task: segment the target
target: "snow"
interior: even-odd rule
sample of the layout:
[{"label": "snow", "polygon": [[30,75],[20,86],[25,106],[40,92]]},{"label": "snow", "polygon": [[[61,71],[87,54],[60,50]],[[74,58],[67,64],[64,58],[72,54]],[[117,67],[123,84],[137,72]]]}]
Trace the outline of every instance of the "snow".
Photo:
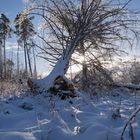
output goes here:
[{"label": "snow", "polygon": [[[134,111],[135,106],[135,102],[137,102],[137,108],[139,107],[140,101],[139,103],[140,97],[138,94],[136,99],[133,93],[125,93],[121,90],[113,94],[107,93],[102,94],[97,96],[90,97],[87,93],[78,92],[78,97],[71,99],[64,100],[60,100],[59,97],[49,97],[49,93],[47,93],[35,96],[29,95],[23,96],[16,98],[5,99],[1,98],[0,103],[0,140],[94,140],[120,140],[121,135],[123,128],[127,121],[136,111]],[[140,134],[139,130],[140,128],[140,116],[139,113],[134,121],[133,119],[133,125],[135,136],[135,140],[139,140]],[[112,115],[119,107],[121,117],[117,117],[113,119]],[[129,140],[129,127],[124,134],[124,140]]]},{"label": "snow", "polygon": [[51,87],[52,87],[54,81],[58,76],[62,76],[65,75],[66,72],[68,68],[69,62],[70,59],[74,51],[77,46],[76,44],[78,43],[81,38],[83,38],[84,34],[79,33],[79,34],[76,35],[72,41],[68,44],[67,45],[66,49],[63,51],[62,55],[59,59],[55,65],[55,66],[51,72],[50,72],[48,76],[44,77],[43,79],[33,80],[34,85],[37,85],[35,86],[40,88],[38,89],[43,91],[44,89],[44,91],[50,88]]},{"label": "snow", "polygon": [[61,57],[52,71],[49,75],[42,79],[34,80],[33,81],[35,84],[36,85],[41,88],[38,88],[44,90],[45,90],[52,86],[54,81],[57,77],[57,76],[61,76],[64,75],[64,70],[66,66],[66,65],[68,62],[64,59],[62,58],[64,57]]}]

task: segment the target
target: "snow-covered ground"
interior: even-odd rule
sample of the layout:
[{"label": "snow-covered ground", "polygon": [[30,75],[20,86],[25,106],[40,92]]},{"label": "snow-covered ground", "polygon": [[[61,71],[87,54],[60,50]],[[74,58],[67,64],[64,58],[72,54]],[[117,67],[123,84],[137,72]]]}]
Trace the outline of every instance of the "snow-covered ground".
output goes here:
[{"label": "snow-covered ground", "polygon": [[[138,107],[140,103],[140,97],[138,94],[135,96],[126,92],[121,93],[121,90],[114,92],[111,96],[111,92],[102,94],[103,95],[93,96],[92,98],[85,93],[78,92],[79,97],[65,100],[61,100],[57,97],[53,98],[47,97],[46,95],[28,96],[16,97],[12,97],[8,99],[1,98],[0,105],[0,140],[120,140],[121,133],[125,124],[134,110],[134,109]],[[140,117],[139,113],[134,121],[133,119],[132,125],[135,137],[135,140],[140,140]],[[129,140],[129,126],[126,131],[124,136],[124,140]],[[116,111],[120,110],[120,114]]]}]

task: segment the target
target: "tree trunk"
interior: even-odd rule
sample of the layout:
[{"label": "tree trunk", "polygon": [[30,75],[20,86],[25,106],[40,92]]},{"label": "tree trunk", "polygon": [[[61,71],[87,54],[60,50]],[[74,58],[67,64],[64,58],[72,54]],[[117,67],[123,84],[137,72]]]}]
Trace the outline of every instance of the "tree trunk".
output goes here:
[{"label": "tree trunk", "polygon": [[66,48],[63,52],[62,56],[60,58],[57,62],[55,66],[48,76],[42,79],[36,80],[32,80],[32,85],[33,87],[31,88],[36,88],[48,90],[49,88],[53,86],[55,80],[58,76],[62,76],[63,77],[67,71],[69,64],[70,59],[72,55],[73,54],[75,49],[77,46],[77,45],[82,37],[82,35],[80,34],[76,36],[75,37],[71,42]]},{"label": "tree trunk", "polygon": [[3,45],[4,49],[4,78],[6,78],[6,54],[5,41],[5,35],[4,38],[4,42],[3,40],[4,45],[3,43],[4,47]]},{"label": "tree trunk", "polygon": [[87,66],[85,62],[85,60],[82,65],[82,89],[85,90],[87,89]]},{"label": "tree trunk", "polygon": [[81,53],[83,58],[82,67],[82,89],[85,90],[86,90],[87,86],[87,67],[85,59],[85,50],[83,41],[80,42]]},{"label": "tree trunk", "polygon": [[36,63],[36,59],[34,47],[31,49],[33,49],[33,53],[34,65],[34,78],[37,78],[37,72]]},{"label": "tree trunk", "polygon": [[25,74],[26,74],[25,78],[26,78],[28,74],[26,73],[28,73],[27,64],[27,54],[26,50],[27,52],[26,47],[26,43],[24,39],[24,53],[25,65]]},{"label": "tree trunk", "polygon": [[4,77],[3,76],[3,63],[2,50],[2,42],[0,40],[0,78]]},{"label": "tree trunk", "polygon": [[30,73],[31,78],[33,76],[32,73],[32,69],[31,62],[30,58],[29,51],[28,47],[26,46],[27,55],[29,67]]},{"label": "tree trunk", "polygon": [[17,73],[19,79],[19,72],[20,74],[19,69],[19,45],[18,43],[17,54]]}]

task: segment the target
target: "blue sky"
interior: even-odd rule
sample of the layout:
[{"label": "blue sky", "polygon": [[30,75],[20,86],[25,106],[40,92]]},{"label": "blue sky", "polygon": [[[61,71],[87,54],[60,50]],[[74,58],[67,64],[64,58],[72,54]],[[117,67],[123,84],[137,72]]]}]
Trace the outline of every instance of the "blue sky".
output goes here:
[{"label": "blue sky", "polygon": [[[0,13],[4,13],[10,20],[12,24],[17,14],[21,12],[24,8],[24,0],[0,0]],[[16,42],[16,40],[15,35],[14,37],[12,36],[13,37],[7,40],[14,43]]]},{"label": "blue sky", "polygon": [[[0,0],[0,13],[4,13],[11,21],[13,21],[17,13],[21,12],[24,8],[26,4],[26,2],[29,0]],[[39,63],[39,69],[40,73],[42,71],[46,71],[46,67],[48,67],[48,66],[45,61],[45,64],[43,60],[39,60],[38,65]],[[139,9],[140,11],[140,0],[134,0],[131,2],[131,6],[136,9]],[[14,47],[16,40],[14,36],[12,39],[9,39],[7,44],[9,44],[13,43],[13,45]],[[14,54],[11,54],[10,49],[9,50],[6,54],[10,56]],[[139,46],[139,43],[137,48],[139,48],[140,44]],[[125,1],[127,0],[123,0]]]},{"label": "blue sky", "polygon": [[[26,4],[26,2],[29,0],[0,0],[0,13],[4,13],[13,23],[15,16],[16,18],[16,14],[21,12],[24,8]],[[12,35],[12,38],[8,39],[6,44],[7,46],[7,57],[11,59],[12,56],[14,60],[16,57],[16,47],[17,49],[16,45],[17,46],[16,42],[16,38],[15,36],[13,37]],[[39,73],[44,72],[42,73],[46,72],[46,67],[49,67],[47,63],[46,64],[46,60],[44,63],[44,60],[39,60],[41,59],[37,58],[38,60],[38,66],[39,64],[38,69]],[[21,51],[21,53],[20,57],[24,58],[23,55],[23,51]],[[21,65],[25,64],[23,63],[25,62],[21,62]],[[13,52],[12,50],[11,52],[12,49],[9,48],[13,48]],[[23,58],[22,60],[24,60]]]},{"label": "blue sky", "polygon": [[11,20],[13,20],[18,12],[22,11],[24,6],[23,5],[23,1],[21,0],[0,0],[0,11],[1,13],[5,13]]},{"label": "blue sky", "polygon": [[132,2],[132,6],[134,6],[136,8],[140,10],[140,0],[133,0]]},{"label": "blue sky", "polygon": [[[10,19],[11,20],[13,21],[17,13],[21,12],[24,8],[26,2],[30,0],[0,0],[0,13],[3,13],[7,15]],[[133,7],[140,10],[140,0],[132,0],[131,5]],[[123,0],[125,1],[127,0]]]}]

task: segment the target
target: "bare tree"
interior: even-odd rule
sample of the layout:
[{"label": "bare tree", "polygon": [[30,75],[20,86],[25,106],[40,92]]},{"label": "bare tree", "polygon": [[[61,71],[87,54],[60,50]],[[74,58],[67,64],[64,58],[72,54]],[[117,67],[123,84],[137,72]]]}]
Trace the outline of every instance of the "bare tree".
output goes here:
[{"label": "bare tree", "polygon": [[[36,2],[36,5],[29,10],[30,14],[35,14],[41,16],[43,19],[45,24],[44,25],[45,31],[48,33],[46,37],[41,39],[46,43],[46,48],[42,48],[38,46],[43,50],[50,56],[46,59],[53,61],[57,61],[53,69],[49,75],[43,79],[39,80],[35,80],[33,83],[37,85],[41,88],[47,89],[52,86],[55,79],[59,76],[64,76],[69,66],[69,62],[71,58],[73,53],[75,52],[77,48],[81,49],[80,43],[89,44],[85,50],[91,48],[97,48],[109,50],[111,52],[118,49],[119,42],[126,42],[131,46],[131,40],[134,36],[132,35],[137,35],[138,31],[134,30],[134,26],[132,25],[137,25],[138,19],[137,20],[131,10],[131,19],[130,16],[130,12],[127,7],[130,1],[124,2],[118,2],[114,3],[113,1],[95,0],[84,1],[82,0],[77,1],[71,0],[49,0],[44,2],[48,3],[45,6]],[[128,32],[130,35],[129,37]]]}]

